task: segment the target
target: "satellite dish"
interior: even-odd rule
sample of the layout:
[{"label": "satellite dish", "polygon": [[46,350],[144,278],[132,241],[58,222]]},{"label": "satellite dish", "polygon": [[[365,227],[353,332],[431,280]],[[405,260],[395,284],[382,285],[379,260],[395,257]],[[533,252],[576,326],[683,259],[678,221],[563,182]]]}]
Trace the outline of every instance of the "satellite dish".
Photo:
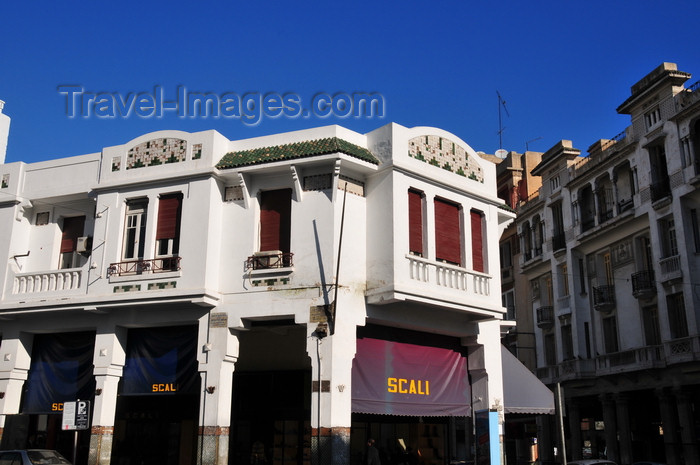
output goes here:
[{"label": "satellite dish", "polygon": [[500,158],[503,159],[504,159],[507,157],[508,153],[508,151],[504,149],[499,149],[495,151],[495,155]]}]

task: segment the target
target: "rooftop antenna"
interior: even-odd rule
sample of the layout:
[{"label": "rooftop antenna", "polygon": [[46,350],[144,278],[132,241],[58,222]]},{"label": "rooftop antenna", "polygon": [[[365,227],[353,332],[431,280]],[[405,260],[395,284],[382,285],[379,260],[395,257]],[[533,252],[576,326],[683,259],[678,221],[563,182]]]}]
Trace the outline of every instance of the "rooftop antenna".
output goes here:
[{"label": "rooftop antenna", "polygon": [[503,149],[502,138],[502,134],[505,129],[502,125],[502,117],[501,106],[508,117],[510,116],[508,111],[506,107],[506,103],[504,99],[503,99],[500,94],[497,90],[498,102],[498,108],[499,128],[498,132],[499,138],[499,149]]},{"label": "rooftop antenna", "polygon": [[542,139],[542,137],[536,137],[536,138],[526,141],[526,151],[530,150],[529,149],[529,143],[532,142]]}]

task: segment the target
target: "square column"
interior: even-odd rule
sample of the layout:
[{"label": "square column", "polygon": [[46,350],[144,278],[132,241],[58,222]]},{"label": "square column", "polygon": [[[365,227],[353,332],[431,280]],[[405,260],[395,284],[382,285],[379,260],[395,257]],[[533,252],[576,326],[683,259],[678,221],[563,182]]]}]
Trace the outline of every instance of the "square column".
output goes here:
[{"label": "square column", "polygon": [[228,328],[227,313],[211,313],[200,319],[199,325],[198,352],[199,370],[201,377],[200,404],[200,421],[197,460],[197,465],[223,465],[228,464],[229,439],[232,403],[234,366],[239,356],[239,337]]},{"label": "square column", "polygon": [[125,359],[126,329],[119,327],[96,334],[94,354],[94,373],[96,384],[88,461],[89,465],[110,465],[112,450],[117,399],[119,382],[122,376]]},{"label": "square column", "polygon": [[310,324],[308,328],[307,352],[311,360],[312,370],[311,419],[311,460],[314,465],[328,464],[344,465],[350,462],[351,405],[352,365],[356,349],[356,328],[354,324],[345,325],[337,324],[333,335],[327,335],[316,329],[316,325]]},{"label": "square column", "polygon": [[662,422],[664,442],[666,455],[666,463],[669,465],[681,465],[682,461],[680,451],[681,453],[678,419],[678,415],[674,398],[670,393],[662,389],[655,391],[660,402],[660,410]]},{"label": "square column", "polygon": [[700,456],[698,450],[697,440],[693,410],[690,392],[680,389],[675,392],[677,403],[678,415],[681,433],[681,437],[683,444],[683,455],[686,464],[696,463],[700,463]]},{"label": "square column", "polygon": [[603,412],[604,428],[607,452],[607,458],[612,461],[619,462],[619,451],[617,437],[617,424],[615,403],[611,396],[605,394],[600,396],[600,400],[603,408]]},{"label": "square column", "polygon": [[478,323],[478,335],[474,344],[469,346],[468,363],[471,380],[473,410],[472,414],[476,421],[477,436],[482,431],[489,436],[488,450],[484,447],[480,454],[490,456],[490,465],[499,465],[504,463],[504,408],[503,385],[500,334],[500,320],[490,320]]},{"label": "square column", "polygon": [[0,442],[2,439],[6,416],[19,413],[23,386],[27,378],[31,362],[30,352],[33,340],[33,335],[25,333],[15,335],[7,334],[2,343],[0,354],[0,395]]}]

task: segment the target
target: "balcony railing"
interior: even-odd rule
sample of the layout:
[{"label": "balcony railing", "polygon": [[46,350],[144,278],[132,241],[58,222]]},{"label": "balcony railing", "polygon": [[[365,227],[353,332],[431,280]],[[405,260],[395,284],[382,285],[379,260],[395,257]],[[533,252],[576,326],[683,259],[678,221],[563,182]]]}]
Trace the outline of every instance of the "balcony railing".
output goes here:
[{"label": "balcony railing", "polygon": [[654,183],[650,186],[651,194],[651,198],[652,202],[655,202],[671,195],[670,182],[669,178],[667,177],[660,181]]},{"label": "balcony railing", "polygon": [[564,361],[558,366],[557,375],[558,381],[563,381],[590,377],[595,375],[595,367],[593,359],[573,359]]},{"label": "balcony railing", "polygon": [[446,263],[436,262],[425,258],[412,255],[405,256],[409,262],[409,275],[410,279],[422,282],[429,283],[442,287],[479,295],[490,296],[490,285],[491,277],[482,273],[470,271],[458,266]]},{"label": "balcony railing", "polygon": [[607,312],[612,310],[615,306],[615,285],[602,285],[604,286],[595,287],[593,288],[594,306],[595,310],[603,312]]},{"label": "balcony railing", "polygon": [[623,351],[603,355],[596,357],[596,375],[603,375],[616,372],[625,372],[642,370],[661,367],[665,364],[664,359],[664,347],[660,345],[656,345]]},{"label": "balcony railing", "polygon": [[259,270],[272,269],[289,268],[293,266],[293,253],[287,253],[280,251],[268,251],[264,252],[259,252],[247,258],[245,265],[245,270]]},{"label": "balcony railing", "polygon": [[624,199],[619,201],[618,204],[618,213],[622,213],[633,208],[634,207],[634,203],[633,198],[629,198],[631,199]]},{"label": "balcony railing", "polygon": [[553,250],[555,251],[563,249],[565,249],[566,245],[566,240],[565,235],[562,231],[562,233],[555,233],[552,238],[552,242]]},{"label": "balcony railing", "polygon": [[13,294],[30,294],[52,292],[64,292],[79,289],[82,281],[82,268],[66,269],[28,273],[20,273],[15,275],[13,286]]},{"label": "balcony railing", "polygon": [[113,263],[107,268],[107,276],[117,276],[138,275],[154,273],[171,272],[178,271],[181,269],[180,265],[181,257],[176,256],[172,257],[168,257],[144,260],[129,261]]},{"label": "balcony railing", "polygon": [[665,343],[666,361],[670,364],[681,363],[700,360],[700,337],[696,336],[676,339]]},{"label": "balcony railing", "polygon": [[672,280],[679,279],[682,277],[681,265],[680,260],[680,255],[669,256],[671,257],[662,258],[659,262],[661,274],[661,282],[667,282]]},{"label": "balcony railing", "polygon": [[552,306],[544,306],[536,309],[537,323],[538,327],[544,329],[548,329],[552,327],[554,323],[554,310]]},{"label": "balcony railing", "polygon": [[656,294],[656,288],[654,270],[644,270],[632,274],[631,276],[634,298],[643,299],[649,298]]}]

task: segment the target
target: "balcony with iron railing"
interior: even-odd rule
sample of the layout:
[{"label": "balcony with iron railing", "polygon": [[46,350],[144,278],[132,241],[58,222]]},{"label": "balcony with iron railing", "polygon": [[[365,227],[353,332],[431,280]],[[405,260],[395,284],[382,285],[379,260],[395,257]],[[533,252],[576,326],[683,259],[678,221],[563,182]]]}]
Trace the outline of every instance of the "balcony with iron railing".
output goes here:
[{"label": "balcony with iron railing", "polygon": [[180,264],[181,260],[181,256],[172,256],[153,259],[134,260],[121,262],[111,263],[107,270],[107,277],[134,276],[146,276],[169,272],[178,272],[181,268]]},{"label": "balcony with iron railing", "polygon": [[656,293],[655,275],[653,270],[643,270],[632,274],[631,277],[634,297],[638,299],[647,299],[653,297]]},{"label": "balcony with iron railing", "polygon": [[556,251],[561,250],[566,248],[566,240],[565,233],[561,232],[555,232],[552,237],[552,247],[553,251]]},{"label": "balcony with iron railing", "polygon": [[671,196],[670,178],[666,177],[665,178],[655,182],[650,185],[650,193],[652,202],[656,202]]},{"label": "balcony with iron railing", "polygon": [[542,329],[550,329],[554,324],[554,310],[553,306],[543,306],[536,309],[536,322],[538,327]]},{"label": "balcony with iron railing", "polygon": [[615,285],[603,285],[593,288],[594,308],[597,311],[604,312],[608,312],[614,309],[616,304],[615,297]]},{"label": "balcony with iron railing", "polygon": [[286,253],[278,250],[272,251],[258,252],[247,258],[245,265],[245,270],[276,270],[293,267],[293,253]]}]

